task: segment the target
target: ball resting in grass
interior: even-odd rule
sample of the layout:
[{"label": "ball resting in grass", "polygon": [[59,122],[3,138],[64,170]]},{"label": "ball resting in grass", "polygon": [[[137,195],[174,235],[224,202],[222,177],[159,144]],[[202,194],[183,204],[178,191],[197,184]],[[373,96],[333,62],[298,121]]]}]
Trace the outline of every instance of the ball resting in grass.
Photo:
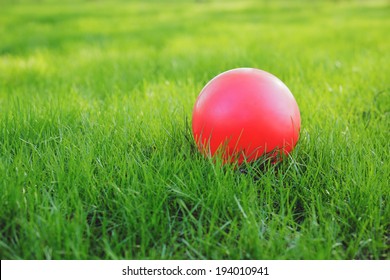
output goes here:
[{"label": "ball resting in grass", "polygon": [[251,162],[265,155],[275,158],[290,153],[297,143],[301,124],[299,108],[294,97],[286,85],[274,75],[258,69],[250,68],[237,68],[222,73],[208,82],[199,95],[194,106],[192,120],[192,129],[194,138],[199,150],[205,155],[212,157],[220,153],[224,163],[237,161],[240,165],[243,161]]}]

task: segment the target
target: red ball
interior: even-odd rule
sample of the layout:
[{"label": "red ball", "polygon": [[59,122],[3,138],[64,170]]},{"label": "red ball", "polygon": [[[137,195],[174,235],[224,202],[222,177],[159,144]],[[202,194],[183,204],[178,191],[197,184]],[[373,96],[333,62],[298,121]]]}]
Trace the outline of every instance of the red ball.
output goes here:
[{"label": "red ball", "polygon": [[276,77],[269,73],[258,69],[248,68],[238,68],[221,73],[210,81],[202,90],[197,99],[193,110],[192,127],[194,139],[200,151],[207,156],[213,156],[220,153],[224,162],[236,162],[240,163],[244,161],[251,162],[264,155],[275,158],[282,154],[287,154],[292,151],[298,140],[301,123],[299,108],[292,94],[285,84]]}]

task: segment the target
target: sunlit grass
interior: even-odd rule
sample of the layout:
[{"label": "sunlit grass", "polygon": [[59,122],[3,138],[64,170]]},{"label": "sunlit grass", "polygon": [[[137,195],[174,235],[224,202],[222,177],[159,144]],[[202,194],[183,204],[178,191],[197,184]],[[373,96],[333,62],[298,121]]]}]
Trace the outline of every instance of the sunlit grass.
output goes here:
[{"label": "sunlit grass", "polygon": [[[390,166],[389,159],[390,96],[389,91],[389,7],[385,2],[321,1],[199,1],[154,2],[98,1],[44,1],[39,3],[3,1],[0,17],[0,255],[2,259],[353,259],[388,259],[390,226],[389,189]],[[219,73],[235,67],[256,67],[270,72],[282,79],[294,94],[301,110],[302,126],[300,141],[290,157],[278,165],[255,164],[242,167],[224,166],[201,157],[194,145],[190,129],[192,107],[198,94],[207,81]]]}]

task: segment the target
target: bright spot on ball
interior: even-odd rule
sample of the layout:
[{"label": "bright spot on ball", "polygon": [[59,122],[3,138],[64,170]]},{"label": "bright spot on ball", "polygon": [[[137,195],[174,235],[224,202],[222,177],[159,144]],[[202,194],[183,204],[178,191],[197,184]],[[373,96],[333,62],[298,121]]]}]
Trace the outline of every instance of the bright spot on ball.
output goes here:
[{"label": "bright spot on ball", "polygon": [[197,99],[193,110],[192,127],[194,139],[200,151],[207,156],[213,156],[220,153],[225,162],[236,162],[240,163],[244,161],[251,162],[265,155],[272,157],[277,157],[281,154],[287,154],[292,151],[298,140],[301,123],[299,108],[291,92],[281,80],[269,73],[258,69],[248,68],[238,68],[221,73],[210,81],[202,90]]}]

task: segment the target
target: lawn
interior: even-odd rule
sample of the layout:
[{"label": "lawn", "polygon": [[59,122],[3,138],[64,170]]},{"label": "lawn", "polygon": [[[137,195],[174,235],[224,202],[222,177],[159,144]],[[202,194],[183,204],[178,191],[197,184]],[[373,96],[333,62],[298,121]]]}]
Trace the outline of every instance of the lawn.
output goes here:
[{"label": "lawn", "polygon": [[[82,1],[0,1],[0,259],[390,259],[390,129],[390,5],[385,1]],[[277,164],[253,163],[239,167],[204,158],[197,150],[191,133],[191,113],[197,96],[205,84],[217,74],[235,67],[255,67],[273,73],[289,87],[298,103],[302,118],[302,128],[298,145],[288,158]]]}]

